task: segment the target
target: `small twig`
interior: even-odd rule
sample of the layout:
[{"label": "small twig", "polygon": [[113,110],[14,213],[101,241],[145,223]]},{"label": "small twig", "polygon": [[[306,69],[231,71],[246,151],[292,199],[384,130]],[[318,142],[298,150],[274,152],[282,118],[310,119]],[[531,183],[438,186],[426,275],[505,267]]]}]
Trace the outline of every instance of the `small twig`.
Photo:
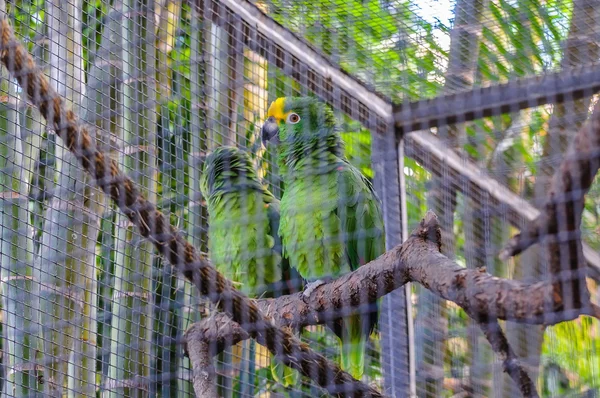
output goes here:
[{"label": "small twig", "polygon": [[[522,252],[532,245],[538,242],[544,235],[557,233],[563,227],[562,223],[572,224],[577,221],[576,216],[578,204],[582,202],[591,185],[600,166],[600,102],[595,107],[590,118],[581,128],[567,151],[561,164],[553,177],[552,183],[544,206],[544,210],[534,222],[526,224],[522,231],[509,240],[500,253],[500,258],[505,260]],[[559,214],[559,211],[566,209],[566,215]]]},{"label": "small twig", "polygon": [[185,333],[186,350],[189,356],[192,367],[192,381],[197,398],[212,398],[217,396],[217,392],[215,380],[215,368],[213,362],[213,356],[232,345],[249,338],[248,333],[224,314],[222,313],[217,313],[212,316],[192,325]]},{"label": "small twig", "polygon": [[508,374],[518,386],[523,396],[527,398],[532,398],[539,397],[535,384],[531,379],[515,354],[511,349],[507,339],[498,322],[494,319],[482,319],[477,320],[485,336],[490,343],[495,353],[502,359],[504,372]]}]

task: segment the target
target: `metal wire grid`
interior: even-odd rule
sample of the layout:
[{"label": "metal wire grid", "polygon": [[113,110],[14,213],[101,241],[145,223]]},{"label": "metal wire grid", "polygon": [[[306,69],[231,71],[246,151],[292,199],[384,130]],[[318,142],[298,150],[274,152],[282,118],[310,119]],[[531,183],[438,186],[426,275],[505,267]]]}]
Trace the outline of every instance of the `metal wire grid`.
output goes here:
[{"label": "metal wire grid", "polygon": [[[266,80],[270,78],[272,95],[309,93],[285,77],[217,24],[199,24],[199,9],[173,1],[157,15],[154,3],[116,3],[110,6],[85,4],[85,14],[80,2],[36,4],[25,3],[8,9],[13,17],[43,50],[41,59],[59,92],[70,100],[87,121],[111,134],[97,137],[144,190],[146,196],[157,203],[200,246],[206,248],[206,211],[194,181],[204,156],[220,144],[239,145],[253,151],[265,175],[273,163],[268,157],[261,161],[262,150],[257,144],[257,122],[263,119],[267,103]],[[40,294],[39,308],[33,307],[29,328],[17,327],[17,333],[28,333],[27,353],[10,360],[7,368],[24,373],[21,379],[8,374],[7,395],[23,396],[39,390],[49,394],[87,396],[132,396],[138,394],[161,396],[190,394],[188,362],[183,356],[180,343],[182,331],[199,317],[198,302],[189,286],[165,267],[134,229],[89,183],[82,171],[65,152],[50,130],[46,132],[35,109],[23,108],[36,118],[41,154],[28,160],[36,162],[31,215],[11,218],[11,224],[3,223],[6,238],[7,227],[30,217],[37,241],[29,256],[37,260],[24,266],[33,273],[30,285],[42,280],[41,293],[32,288],[25,289],[32,299],[5,300],[12,305],[24,305]],[[368,133],[347,118],[344,135],[353,148],[352,130],[362,134],[357,151],[351,151],[350,158],[366,171],[370,163],[362,157],[370,155]],[[260,380],[269,360],[264,351],[256,355],[258,392],[270,387],[274,383]],[[332,338],[321,328],[310,328],[305,333],[314,345],[332,346]],[[223,378],[220,382],[226,395],[242,388],[238,379]],[[5,331],[5,350],[18,341]],[[183,59],[170,50],[189,51],[189,59]],[[85,15],[85,37],[77,36]],[[308,384],[304,388],[309,396],[319,393]],[[16,318],[23,311],[6,309],[7,314]],[[35,18],[23,22],[22,13]],[[26,257],[19,253],[10,259]],[[279,181],[270,179],[273,188]]]},{"label": "metal wire grid", "polygon": [[[309,3],[301,2],[270,2],[269,14],[284,26],[297,33],[325,53],[340,65],[394,100],[431,98],[437,94],[464,91],[470,87],[485,86],[521,77],[544,74],[554,70],[585,66],[597,62],[595,38],[598,30],[597,16],[588,3],[486,2],[462,2],[447,7],[440,3],[379,3],[379,8],[372,2]],[[538,203],[544,198],[543,182],[530,186],[541,169],[552,170],[559,162],[568,138],[543,140],[538,122],[544,122],[554,112],[553,125],[565,130],[564,136],[573,134],[588,115],[579,103],[566,102],[564,111],[546,106],[510,115],[510,120],[493,119],[475,123],[462,132],[448,136],[447,127],[437,130],[440,148],[459,147],[465,157],[526,198]],[[456,309],[446,309],[436,297],[422,288],[416,298],[416,357],[419,396],[439,396],[452,380],[459,391],[464,380],[478,393],[485,395],[511,388],[502,378],[499,364],[490,366],[486,347],[478,348],[480,337],[471,324],[457,321]],[[536,280],[535,271],[530,275],[519,275],[519,263],[510,268],[498,263],[495,255],[500,245],[512,233],[508,223],[518,226],[527,220],[526,209],[513,219],[515,208],[505,202],[498,203],[485,191],[474,191],[464,174],[450,176],[445,156],[434,157],[426,151],[418,156],[421,147],[408,138],[407,154],[420,162],[405,170],[410,175],[423,172],[421,165],[442,178],[443,199],[433,199],[429,205],[456,214],[454,231],[458,242],[450,254],[468,266],[485,266],[496,275]],[[540,335],[525,334],[517,326],[512,338],[527,362],[535,366],[540,354],[523,346],[541,346]],[[359,31],[378,44],[386,41],[381,37],[389,32],[389,47],[378,45],[367,47],[347,45],[343,38],[347,31]],[[424,28],[422,10],[434,8],[428,17],[454,14],[454,21],[446,25],[440,20]],[[401,6],[410,16],[399,22],[397,31],[386,31],[386,22]],[[518,154],[526,141],[534,141],[532,153]],[[459,188],[458,207],[452,203],[451,185]],[[557,355],[551,345],[545,347],[546,360]],[[417,205],[410,197],[412,180],[408,178],[408,207]],[[587,219],[588,231],[595,231],[596,216]],[[598,200],[592,192],[587,198],[592,210]],[[424,198],[420,198],[421,211],[410,213],[419,218],[425,209]],[[534,258],[523,258],[523,262],[535,270]],[[468,334],[466,346],[457,351],[455,347]],[[598,356],[592,348],[584,354],[590,359]],[[416,188],[420,194],[436,185]],[[478,378],[488,378],[493,369],[493,383]],[[386,48],[394,48],[390,57],[386,58]],[[591,243],[590,233],[584,233],[584,240]],[[328,12],[308,12],[320,7]],[[431,34],[418,34],[419,29],[426,30]],[[414,225],[418,220],[414,217],[408,223]],[[403,55],[401,62],[394,58]]]},{"label": "metal wire grid", "polygon": [[[443,89],[447,92],[464,91],[466,82],[476,86],[508,81],[515,78],[535,75],[559,68],[564,57],[572,64],[587,64],[594,61],[588,59],[588,52],[594,50],[585,44],[595,33],[593,12],[579,20],[579,36],[566,41],[573,9],[571,2],[546,2],[464,1],[428,1],[422,2],[380,1],[332,1],[315,3],[306,1],[282,1],[254,2],[267,10],[271,17],[315,46],[343,68],[398,103],[408,99],[432,98]],[[448,76],[448,62],[462,62],[465,69],[457,81]],[[578,47],[578,52],[565,57],[563,50],[571,46]],[[475,65],[479,76],[468,76]],[[474,51],[476,58],[467,56]]]},{"label": "metal wire grid", "polygon": [[[216,2],[204,8],[205,15],[214,20],[205,30],[210,38],[207,42],[212,65],[227,65],[227,70],[208,75],[207,79],[211,82],[206,98],[209,103],[218,104],[217,108],[208,106],[214,113],[206,117],[214,130],[212,137],[207,139],[209,147],[225,143],[234,143],[246,147],[257,156],[257,163],[263,171],[273,193],[279,196],[281,191],[276,165],[271,154],[260,148],[260,140],[257,122],[264,120],[268,103],[267,98],[271,99],[283,96],[292,96],[312,94],[306,85],[299,84],[278,69],[277,60],[269,62],[268,57],[260,56],[268,54],[269,58],[278,56],[269,52],[269,47],[262,45],[259,40],[246,47],[241,34],[246,25],[226,8],[220,8]],[[370,133],[338,110],[337,116],[342,122],[343,135],[347,144],[349,158],[365,173],[370,173]],[[337,359],[336,339],[322,326],[304,328],[302,336],[310,345],[333,359]],[[269,357],[265,351],[256,351],[256,374],[258,389],[273,388],[273,382],[268,372]],[[377,383],[381,383],[379,366],[378,341],[374,339],[367,362],[372,370],[367,372]],[[243,385],[242,380],[244,374],[240,374],[240,382],[235,378],[236,372],[228,369],[225,363],[223,373],[234,374],[234,380],[223,380],[220,386],[225,394],[231,389],[237,392],[244,390],[248,394],[248,387]],[[298,396],[310,396],[324,394],[305,380],[299,386],[288,390]],[[240,85],[243,73],[243,109],[238,99],[242,97]],[[244,356],[243,352],[234,352],[232,356]],[[230,135],[219,133],[226,130]],[[237,129],[237,134],[233,134],[233,128]],[[221,76],[225,81],[219,79],[217,75]]]},{"label": "metal wire grid", "polygon": [[[141,130],[141,134],[133,134],[129,141],[118,138],[105,139],[107,145],[112,145],[115,154],[134,164],[132,177],[146,179],[148,196],[154,195],[163,209],[170,211],[172,216],[181,220],[181,228],[189,230],[189,238],[205,248],[206,214],[197,191],[189,180],[201,163],[203,155],[217,145],[224,143],[236,144],[248,148],[256,154],[274,193],[280,196],[278,180],[269,171],[276,171],[273,160],[256,145],[257,132],[256,124],[264,116],[267,100],[281,94],[288,95],[298,92],[309,93],[311,89],[327,93],[326,82],[310,79],[302,81],[302,75],[292,60],[284,59],[277,61],[279,54],[269,46],[262,46],[260,36],[250,41],[249,47],[242,39],[248,28],[231,13],[212,2],[205,2],[204,9],[197,9],[181,3],[177,16],[167,22],[172,23],[176,38],[170,47],[191,52],[188,60],[171,55],[168,71],[180,69],[184,71],[173,72],[172,83],[161,81],[167,71],[161,70],[160,61],[142,58],[155,56],[143,47],[159,41],[160,33],[152,34],[147,21],[153,7],[149,4],[130,12],[117,3],[109,7],[104,6],[94,19],[88,15],[88,28],[98,22],[101,13],[108,29],[88,38],[89,63],[86,70],[88,90],[106,90],[92,102],[97,102],[94,111],[87,107],[89,121],[94,121],[114,134],[126,124]],[[97,325],[88,327],[90,337],[96,327],[100,372],[104,375],[100,388],[108,397],[115,388],[138,388],[153,394],[170,395],[191,394],[186,375],[186,360],[182,358],[179,343],[181,332],[197,315],[197,299],[192,298],[192,290],[177,277],[164,270],[150,250],[144,266],[138,269],[137,254],[144,251],[144,244],[134,235],[125,236],[123,231],[128,225],[118,221],[114,210],[101,206],[99,225],[100,255],[95,256],[100,270],[97,285],[98,303],[96,307],[90,299],[90,311],[96,311]],[[358,54],[353,46],[351,54],[340,53],[344,46],[330,45],[336,41],[319,40],[328,29],[327,23],[337,24],[338,35],[350,21],[343,24],[334,17],[332,22],[322,17],[319,24],[297,23],[297,31],[292,12],[280,16],[277,10],[294,10],[289,4],[269,3],[266,7],[272,16],[285,26],[298,32],[348,70],[357,72],[358,76],[394,99],[433,97],[436,93],[463,90],[465,85],[452,86],[444,80],[450,47],[443,48],[443,42],[450,46],[452,34],[451,26],[440,24],[432,30],[421,26],[423,10],[439,8],[428,3],[424,5],[402,5],[402,11],[412,13],[412,17],[404,19],[398,23],[397,31],[389,33],[403,46],[401,53],[410,54],[410,48],[436,46],[431,52],[431,64],[413,64],[390,73],[391,62],[379,61],[377,55],[383,51],[375,46],[367,47],[363,54]],[[563,48],[559,43],[574,43],[573,48],[585,48],[576,40],[567,41],[570,7],[551,3],[543,5],[521,4],[516,13],[504,3],[486,3],[488,11],[480,24],[487,43],[481,45],[475,68],[480,75],[471,84],[480,85],[538,73],[558,68]],[[434,301],[427,304],[426,293],[417,290],[413,297],[416,307],[416,359],[419,371],[419,396],[435,396],[441,392],[440,387],[454,382],[457,389],[469,380],[477,393],[485,395],[492,391],[501,391],[506,383],[502,379],[500,366],[492,360],[486,345],[481,343],[481,338],[465,320],[460,311],[450,306],[444,308]],[[553,155],[542,150],[542,142],[533,147],[538,149],[530,157],[519,155],[519,146],[514,144],[525,139],[540,140],[531,126],[531,121],[542,120],[549,114],[550,108],[543,107],[521,112],[510,120],[508,133],[501,117],[468,126],[465,132],[452,140],[439,133],[443,145],[461,148],[473,157],[472,162],[480,166],[486,166],[498,179],[521,188],[528,188],[527,182],[535,172],[532,168],[541,157],[555,161],[560,158],[561,143],[555,143]],[[22,149],[24,162],[37,163],[31,190],[37,194],[31,213],[32,225],[36,232],[32,240],[33,250],[21,243],[30,235],[23,232],[22,222],[14,228],[21,240],[15,248],[27,247],[26,253],[10,251],[11,255],[4,254],[3,261],[12,262],[17,267],[28,267],[20,258],[45,258],[59,263],[82,254],[93,255],[84,244],[69,241],[69,236],[47,229],[53,222],[65,220],[64,211],[53,212],[52,202],[68,183],[73,184],[78,178],[62,179],[67,162],[58,166],[61,150],[53,135],[49,132],[39,146],[40,155],[25,155],[26,150]],[[457,239],[455,255],[468,266],[486,266],[489,272],[511,276],[511,270],[507,270],[495,260],[498,245],[507,237],[510,230],[509,223],[515,224],[506,203],[499,203],[480,191],[470,191],[472,185],[459,178],[452,181],[464,195],[459,195],[457,207]],[[65,276],[51,274],[51,268],[43,268],[44,262],[40,260],[40,271],[36,270],[38,262],[24,271],[17,268],[9,268],[17,277],[7,274],[4,294],[8,297],[12,294],[7,281],[14,281],[18,293],[36,296],[36,291],[28,286],[33,279],[21,278],[29,272],[39,272],[39,279],[49,281],[40,288],[58,298],[54,301],[47,298],[39,304],[55,305],[59,312],[45,311],[54,315],[41,325],[55,325],[57,336],[48,337],[42,334],[41,341],[46,350],[51,341],[65,348],[64,340],[79,327],[81,321],[69,309],[70,300],[79,302],[54,286],[64,287],[68,283],[74,283]],[[35,43],[46,41],[50,43],[44,53],[50,73],[67,72],[65,77],[54,77],[57,84],[64,89],[73,88],[66,84],[60,86],[60,79],[72,79],[81,86],[83,79],[67,69],[54,66],[68,61],[65,40],[59,35],[67,32],[65,21],[69,20],[77,24],[77,12],[61,14],[59,28],[49,28],[52,24],[44,21],[42,10],[48,18],[57,14],[48,4],[24,4],[20,7],[31,7],[29,13],[37,21],[30,35]],[[423,165],[435,175],[440,175],[448,179],[448,165],[428,153],[418,155],[419,146],[412,146],[409,139],[406,151],[409,156],[417,159],[418,163],[407,157],[404,171],[407,185],[408,205],[420,210],[406,213],[413,218],[408,221],[412,226],[424,209],[426,201],[422,193],[432,188],[422,185],[423,178],[416,178],[415,174],[424,175]],[[519,38],[506,34],[506,25],[518,20],[523,21],[523,15],[539,17],[545,27],[540,29],[551,38],[543,41],[543,50],[536,54],[538,63],[528,61],[533,50],[531,45],[517,46]],[[144,363],[147,380],[138,384],[139,380],[128,375],[118,375],[117,363],[125,363],[129,351],[139,351],[142,346],[152,352],[151,361],[135,359],[128,361],[132,366]],[[367,21],[383,14],[396,15],[401,5],[391,2],[369,13],[353,13],[352,25],[356,29],[369,32]],[[21,125],[21,140],[25,142],[30,128],[33,132],[29,137],[36,137],[44,128],[34,110],[21,107],[20,115]],[[5,311],[6,317],[18,315],[27,311],[37,311],[36,306],[22,307],[28,300],[17,295],[17,300],[6,302],[18,305],[12,310],[9,306]],[[10,328],[4,331],[5,341],[18,343],[20,330],[36,335],[40,328],[35,323],[31,326],[16,330],[17,336],[12,338]],[[582,50],[571,57],[571,62],[595,62],[596,58]],[[42,377],[43,371],[36,367],[30,386],[40,379],[44,381],[43,389],[52,384]],[[547,359],[561,356],[560,350],[552,351],[556,344],[548,344],[546,350]],[[597,28],[583,23],[581,36],[593,36]],[[355,148],[363,135],[348,134],[349,148]],[[93,280],[94,276],[75,269],[73,273],[75,279]],[[198,16],[208,10],[214,23],[198,23]],[[359,116],[362,110],[355,104],[346,105],[345,111]],[[121,313],[115,310],[115,302],[134,302]],[[94,86],[93,67],[97,65],[104,74]],[[83,383],[68,384],[71,392],[82,394]],[[12,214],[4,225],[12,225],[25,217],[20,212],[18,218]],[[123,320],[129,320],[133,329],[123,334],[121,329]],[[17,98],[18,88],[12,86],[7,103]],[[587,201],[598,203],[598,193],[593,190]],[[531,192],[526,189],[515,189],[525,198],[531,197]],[[497,57],[502,53],[510,66],[507,71],[505,66]],[[90,223],[79,220],[71,224],[74,229]],[[153,75],[153,68],[158,68],[157,81],[143,77]],[[355,159],[364,169],[369,167],[359,155]],[[447,208],[452,205],[447,194],[441,206]],[[148,104],[158,104],[158,112],[148,111]],[[401,82],[411,87],[400,90],[393,83]],[[463,9],[461,1],[446,10],[449,15],[452,8]],[[584,354],[592,360],[598,355],[592,350]],[[206,131],[206,136],[198,140],[195,131]],[[130,22],[128,29],[122,30],[125,15]],[[3,237],[12,236],[13,231],[3,228]],[[583,236],[591,244],[595,243],[593,234]],[[300,84],[287,78],[286,73],[299,78]],[[70,243],[73,249],[60,249],[60,244]],[[64,376],[78,375],[77,370],[66,371]],[[527,337],[518,337],[521,344],[531,342]],[[33,372],[25,365],[20,369],[29,375]],[[507,52],[498,51],[503,45],[513,49]],[[134,269],[117,268],[124,262]],[[224,384],[224,390],[238,388],[230,384]],[[128,276],[119,273],[118,269],[134,273]],[[78,371],[89,371],[90,367],[81,366]],[[148,134],[142,142],[139,138],[144,131]],[[491,65],[496,65],[498,70],[485,70]],[[178,383],[171,382],[178,373],[180,377]],[[580,115],[572,122],[581,121],[586,117]],[[215,18],[229,22],[223,24],[215,22]],[[426,34],[410,34],[414,31],[422,32],[424,28]],[[40,248],[55,249],[50,254]],[[257,358],[257,363],[264,363],[266,358]],[[334,4],[340,8],[351,3]],[[548,21],[554,21],[553,27],[547,27]],[[206,65],[205,74],[201,74],[202,65]],[[19,174],[20,179],[27,181],[28,177]],[[145,328],[141,327],[144,322],[142,314],[146,315]],[[567,109],[575,109],[572,104],[567,104]],[[77,235],[71,234],[73,240],[84,234]],[[257,378],[265,377],[258,370]],[[19,211],[25,211],[25,206],[19,206]],[[84,233],[88,236],[94,233],[89,230]],[[23,28],[26,35],[31,27]],[[136,118],[131,121],[130,114],[135,114]],[[66,363],[63,357],[56,362]],[[19,290],[19,283],[27,285]],[[191,72],[188,80],[186,67]],[[158,127],[152,132],[153,122]],[[111,66],[107,73],[105,68],[107,64]],[[357,62],[362,58],[366,59],[364,63]],[[191,171],[183,170],[186,164]],[[86,112],[86,107],[82,106],[81,112]],[[586,222],[593,224],[593,217]],[[48,24],[48,33],[43,32]],[[371,40],[382,40],[379,36]],[[89,51],[95,45],[96,51]],[[388,147],[387,153],[394,152]],[[104,48],[105,41],[110,44]],[[120,35],[132,35],[125,38]],[[407,70],[414,73],[402,73]]]}]

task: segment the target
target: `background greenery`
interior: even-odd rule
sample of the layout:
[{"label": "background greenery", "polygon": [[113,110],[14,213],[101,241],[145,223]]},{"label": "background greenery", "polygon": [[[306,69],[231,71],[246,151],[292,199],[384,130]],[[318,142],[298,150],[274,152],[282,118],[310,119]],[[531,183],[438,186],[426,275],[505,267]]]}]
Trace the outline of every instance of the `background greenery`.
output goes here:
[{"label": "background greenery", "polygon": [[[20,100],[20,90],[3,74],[0,108],[0,183],[3,192],[17,192],[20,198],[2,195],[3,339],[5,393],[23,397],[35,390],[57,396],[184,396],[193,394],[188,378],[189,364],[179,345],[183,331],[207,310],[192,288],[161,262],[111,205],[98,197],[35,110]],[[281,191],[272,155],[259,146],[258,128],[270,99],[308,91],[251,50],[228,47],[227,32],[200,19],[198,10],[182,0],[108,2],[77,0],[67,2],[38,0],[3,3],[21,39],[83,117],[108,132],[97,137],[198,248],[206,249],[206,213],[197,187],[202,157],[218,144],[236,144],[251,150],[262,175],[277,196]],[[255,0],[255,5],[330,57],[340,67],[395,102],[414,100],[598,61],[593,45],[600,30],[600,17],[572,21],[583,1],[471,0],[413,2],[381,0]],[[452,148],[525,198],[538,201],[545,162],[558,159],[565,147],[552,137],[569,134],[588,112],[579,110],[580,120],[561,130],[554,121],[573,110],[546,106],[451,127],[450,132],[433,130]],[[453,396],[469,385],[482,395],[511,395],[511,389],[502,382],[500,366],[460,308],[437,305],[435,311],[446,327],[439,333],[418,342],[423,353],[428,346],[441,348],[440,355],[421,356],[420,363],[419,396]],[[540,350],[526,355],[539,357],[539,386],[545,397],[600,392],[600,326],[597,320],[582,318],[547,329]],[[497,262],[496,250],[515,230],[485,198],[475,201],[458,194],[454,213],[455,260],[467,267],[483,263],[489,272],[506,277],[524,277],[519,269],[528,265],[526,257],[505,264]],[[415,225],[427,210],[433,175],[414,160],[405,158],[408,227]],[[371,133],[345,115],[338,113],[349,159],[371,179]],[[583,238],[593,249],[600,250],[600,184],[595,183],[587,198],[583,221]],[[255,395],[268,395],[278,390],[258,351]],[[307,328],[303,337],[335,359],[330,334],[321,328]],[[381,385],[378,340],[373,340],[368,378]],[[416,316],[425,308],[422,289],[414,288]],[[307,395],[322,394],[305,380],[301,390]],[[530,344],[527,338],[515,332],[516,346]],[[35,280],[57,288],[51,293],[35,284]],[[597,301],[598,285],[592,281],[588,283]],[[457,27],[477,34],[464,38]],[[43,369],[29,365],[34,362],[51,364]],[[568,45],[572,37],[591,39]],[[77,296],[61,294],[66,289],[77,292]],[[237,389],[237,378],[227,386]],[[60,25],[50,17],[60,15]],[[139,260],[132,252],[145,253]]]}]

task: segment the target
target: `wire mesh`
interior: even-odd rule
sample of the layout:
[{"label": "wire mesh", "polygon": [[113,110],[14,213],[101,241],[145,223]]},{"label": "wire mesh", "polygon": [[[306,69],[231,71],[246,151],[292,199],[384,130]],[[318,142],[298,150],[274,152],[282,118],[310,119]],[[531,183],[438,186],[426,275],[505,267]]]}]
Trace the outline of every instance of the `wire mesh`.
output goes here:
[{"label": "wire mesh", "polygon": [[[579,76],[594,76],[599,54],[600,7],[596,0],[550,1],[339,1],[129,0],[123,1],[47,0],[0,3],[19,36],[58,92],[83,121],[95,127],[95,139],[189,242],[213,259],[218,269],[251,298],[265,298],[299,292],[312,280],[344,274],[384,252],[369,247],[369,259],[359,256],[370,236],[384,233],[387,250],[402,242],[430,208],[440,217],[442,253],[464,267],[530,283],[549,280],[559,262],[560,277],[582,279],[569,260],[552,258],[550,239],[505,262],[497,255],[510,238],[542,214],[551,179],[595,104],[599,80],[578,80],[578,91],[555,84],[545,93],[526,89]],[[196,323],[213,321],[218,310],[160,256],[123,213],[101,191],[3,67],[0,100],[0,207],[2,302],[2,396],[184,397],[198,395],[183,333]],[[517,396],[522,392],[503,372],[503,360],[490,346],[478,324],[458,305],[414,283],[380,299],[379,324],[366,343],[363,380],[390,396]],[[584,316],[549,327],[502,322],[510,344],[543,396],[594,396],[600,393],[599,320]],[[372,183],[379,199],[364,202],[365,191],[332,204],[347,182],[333,177],[329,156],[304,149],[295,161],[318,167],[304,169],[286,162],[273,143],[266,145],[262,128],[277,97],[313,96],[331,107],[344,148],[330,147],[341,171],[351,166],[365,188]],[[266,348],[249,338],[213,356],[217,396],[326,396],[317,379],[284,374]],[[589,290],[593,304],[600,300],[600,190],[596,181],[587,193],[581,209],[581,238],[588,277],[577,286]],[[332,323],[306,326],[295,332],[310,347],[338,364],[343,347]],[[366,206],[379,202],[375,221],[347,214],[352,199]],[[242,149],[243,160],[224,159],[211,170],[208,164],[224,146]],[[324,225],[321,213],[334,206],[335,226]],[[511,85],[518,80],[528,98],[517,100]],[[565,287],[567,307],[578,301],[577,294]],[[341,270],[334,270],[323,258],[341,247],[332,257]],[[421,111],[431,116],[414,123],[406,121]],[[281,221],[274,222],[273,210],[279,206]],[[322,317],[339,319],[343,311]],[[385,232],[372,224],[385,223]]]}]

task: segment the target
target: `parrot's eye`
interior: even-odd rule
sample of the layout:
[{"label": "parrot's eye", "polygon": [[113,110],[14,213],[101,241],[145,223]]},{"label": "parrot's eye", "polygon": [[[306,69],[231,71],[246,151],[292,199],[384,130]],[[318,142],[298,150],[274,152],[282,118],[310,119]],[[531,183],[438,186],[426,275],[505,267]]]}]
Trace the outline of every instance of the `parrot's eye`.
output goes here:
[{"label": "parrot's eye", "polygon": [[293,124],[295,124],[299,122],[300,121],[300,117],[298,114],[294,113],[290,113],[287,118],[287,122]]}]

